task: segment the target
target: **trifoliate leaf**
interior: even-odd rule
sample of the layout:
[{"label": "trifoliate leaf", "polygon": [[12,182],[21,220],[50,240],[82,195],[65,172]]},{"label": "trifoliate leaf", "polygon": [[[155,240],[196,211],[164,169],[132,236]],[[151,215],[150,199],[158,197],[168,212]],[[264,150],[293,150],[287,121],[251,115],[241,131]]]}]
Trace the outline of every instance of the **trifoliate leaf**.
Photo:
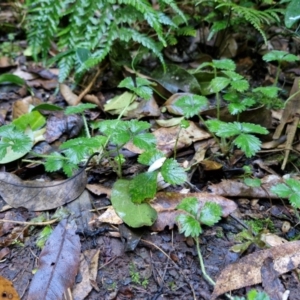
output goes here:
[{"label": "trifoliate leaf", "polygon": [[31,138],[18,129],[12,124],[8,125],[0,126],[0,135],[1,139],[0,144],[0,163],[2,164],[10,162],[17,159],[21,157],[30,151],[33,145],[33,142]]},{"label": "trifoliate leaf", "polygon": [[207,107],[208,101],[206,97],[197,95],[189,94],[191,95],[185,95],[179,98],[176,101],[174,105],[181,108],[185,117],[188,118],[192,117],[196,115],[201,111]]},{"label": "trifoliate leaf", "polygon": [[155,136],[151,133],[142,133],[133,137],[133,144],[141,149],[149,150],[153,149],[156,145],[156,140]]},{"label": "trifoliate leaf", "polygon": [[211,81],[210,86],[210,88],[212,92],[217,93],[221,91],[227,87],[230,83],[232,81],[228,78],[224,77],[216,77]]},{"label": "trifoliate leaf", "polygon": [[139,163],[145,165],[149,166],[153,164],[156,161],[161,158],[165,157],[164,153],[158,150],[154,149],[146,151],[139,155],[138,160]]},{"label": "trifoliate leaf", "polygon": [[185,211],[190,214],[196,218],[200,207],[199,202],[196,197],[186,197],[188,198],[184,198],[177,206],[176,209],[180,209]]},{"label": "trifoliate leaf", "polygon": [[253,156],[257,153],[256,152],[260,150],[261,142],[258,138],[250,134],[241,133],[233,142],[234,144],[243,151],[248,158]]},{"label": "trifoliate leaf", "polygon": [[171,184],[180,184],[184,183],[187,179],[187,176],[185,170],[180,166],[176,160],[170,158],[166,160],[161,169],[161,173],[165,181]]},{"label": "trifoliate leaf", "polygon": [[295,55],[289,53],[289,52],[277,50],[273,50],[263,56],[263,60],[267,62],[272,61],[281,61],[294,62],[299,60],[299,58]]},{"label": "trifoliate leaf", "polygon": [[176,220],[177,220],[179,229],[179,232],[184,234],[187,237],[191,237],[195,238],[199,236],[202,232],[202,229],[200,224],[196,219],[191,216],[183,214],[182,214],[178,216]]},{"label": "trifoliate leaf", "polygon": [[66,116],[67,115],[81,113],[85,112],[85,110],[90,109],[96,108],[97,106],[97,105],[89,103],[84,103],[86,104],[80,104],[76,106],[68,106],[65,111]]},{"label": "trifoliate leaf", "polygon": [[229,59],[222,59],[220,60],[213,60],[213,65],[218,69],[234,71],[236,67],[236,66],[233,60]]},{"label": "trifoliate leaf", "polygon": [[154,197],[156,193],[157,183],[157,176],[158,172],[148,172],[146,173],[142,173],[134,177],[134,179],[130,181],[129,186],[129,194],[133,203],[141,203],[147,199],[155,198]]},{"label": "trifoliate leaf", "polygon": [[222,214],[222,209],[220,205],[214,202],[206,202],[201,210],[199,219],[201,223],[206,225],[211,226],[218,222],[221,218]]},{"label": "trifoliate leaf", "polygon": [[291,188],[286,184],[282,183],[278,184],[277,184],[271,188],[271,192],[277,195],[282,198],[289,198],[290,196],[293,192]]}]

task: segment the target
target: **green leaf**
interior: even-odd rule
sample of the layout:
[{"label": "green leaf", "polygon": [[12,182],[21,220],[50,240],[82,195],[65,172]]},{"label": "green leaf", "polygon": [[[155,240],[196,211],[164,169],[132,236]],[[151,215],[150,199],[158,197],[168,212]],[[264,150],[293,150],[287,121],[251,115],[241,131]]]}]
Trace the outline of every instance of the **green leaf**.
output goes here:
[{"label": "green leaf", "polygon": [[300,17],[300,13],[299,0],[291,0],[291,1],[287,6],[285,10],[285,25],[287,28],[291,28],[296,22],[299,22]]},{"label": "green leaf", "polygon": [[294,194],[290,196],[289,200],[291,204],[294,208],[299,209],[300,207],[300,195],[298,193],[294,193]]},{"label": "green leaf", "polygon": [[32,130],[36,130],[40,128],[46,124],[46,120],[44,116],[40,113],[37,111],[32,111],[32,112],[22,115],[18,118],[16,119],[12,122],[19,130],[24,131],[29,126]]},{"label": "green leaf", "polygon": [[247,80],[243,79],[242,80],[238,80],[234,81],[231,82],[231,87],[235,90],[239,92],[244,92],[249,89],[249,84]]},{"label": "green leaf", "polygon": [[210,88],[212,92],[217,93],[221,91],[227,87],[230,83],[232,81],[228,78],[224,77],[216,77],[211,81],[210,86]]},{"label": "green leaf", "polygon": [[292,190],[289,186],[283,183],[279,183],[281,184],[276,184],[275,186],[271,187],[271,192],[277,195],[282,198],[289,198],[293,191]]},{"label": "green leaf", "polygon": [[149,166],[153,164],[156,161],[161,158],[165,157],[164,153],[156,149],[154,149],[146,151],[139,155],[138,160],[139,163],[145,165]]},{"label": "green leaf", "polygon": [[300,181],[297,180],[292,178],[288,178],[290,179],[286,179],[285,182],[293,191],[294,192],[300,194]]},{"label": "green leaf", "polygon": [[133,137],[133,144],[141,149],[149,150],[153,149],[156,145],[156,140],[155,136],[151,133],[142,133]]},{"label": "green leaf", "polygon": [[199,219],[201,223],[207,225],[207,226],[211,226],[215,224],[221,219],[222,213],[222,209],[220,205],[214,202],[206,202],[201,210]]},{"label": "green leaf", "polygon": [[[250,123],[239,123],[241,126],[241,131],[245,133],[252,133],[263,134],[267,134],[268,132],[269,131],[265,128],[259,125]],[[238,124],[238,122],[233,122],[236,124]]]},{"label": "green leaf", "polygon": [[30,151],[33,145],[33,140],[29,136],[24,134],[21,130],[17,129],[15,125],[11,124],[9,125],[5,125],[0,127],[0,135],[1,139],[0,144],[0,164],[4,164],[18,159],[23,156]]},{"label": "green leaf", "polygon": [[183,214],[180,214],[176,219],[178,223],[179,231],[179,232],[184,234],[187,237],[191,237],[195,238],[199,236],[202,232],[202,229],[200,224],[196,219],[191,216]]},{"label": "green leaf", "polygon": [[129,194],[133,203],[141,203],[148,199],[151,199],[155,197],[157,186],[157,176],[158,172],[149,172],[145,173],[142,173],[136,176],[130,181],[129,186]]},{"label": "green leaf", "polygon": [[23,85],[26,83],[23,79],[18,76],[14,75],[15,74],[11,74],[7,73],[9,74],[4,74],[0,75],[0,84],[7,83],[11,83],[22,86]]},{"label": "green leaf", "polygon": [[250,134],[241,133],[233,142],[234,144],[243,151],[248,158],[253,156],[257,153],[256,152],[260,150],[261,142],[258,138]]},{"label": "green leaf", "polygon": [[270,300],[269,296],[264,292],[259,292],[253,289],[251,290],[247,293],[247,300]]},{"label": "green leaf", "polygon": [[186,212],[190,214],[196,218],[197,218],[197,215],[200,208],[199,201],[194,197],[186,197],[188,198],[184,198],[177,206],[176,209],[184,210]]},{"label": "green leaf", "polygon": [[165,181],[171,184],[180,184],[184,183],[187,179],[187,176],[185,170],[180,166],[176,160],[168,158],[164,163],[161,169],[161,173]]},{"label": "green leaf", "polygon": [[132,93],[128,92],[124,92],[123,94],[116,96],[108,101],[104,106],[104,111],[110,111],[118,113],[122,113],[120,112],[124,110],[123,109],[127,107],[136,99],[136,95],[135,95]]},{"label": "green leaf", "polygon": [[45,103],[41,103],[43,104],[40,104],[36,106],[31,110],[34,111],[38,111],[42,110],[49,111],[59,111],[63,110],[63,108],[57,105]]},{"label": "green leaf", "polygon": [[260,179],[258,178],[245,178],[244,181],[245,184],[251,187],[260,187],[261,185],[262,184]]},{"label": "green leaf", "polygon": [[267,62],[272,61],[276,61],[283,62],[281,61],[294,62],[299,60],[299,58],[295,55],[289,53],[289,52],[277,50],[273,50],[263,56],[263,60]]},{"label": "green leaf", "polygon": [[127,125],[129,130],[134,134],[136,134],[146,130],[150,128],[151,126],[151,124],[147,122],[144,121],[132,120],[127,123]]},{"label": "green leaf", "polygon": [[54,172],[59,170],[63,168],[63,167],[66,162],[67,158],[59,153],[58,152],[54,152],[52,153],[47,158],[45,164],[45,168],[47,172]]},{"label": "green leaf", "polygon": [[252,91],[256,93],[259,92],[268,97],[272,98],[276,98],[278,97],[278,93],[281,89],[277,87],[273,86],[268,86],[264,87],[258,87],[252,90]]},{"label": "green leaf", "polygon": [[224,122],[216,119],[212,119],[214,120],[209,120],[205,122],[205,123],[209,130],[210,131],[215,133],[219,131],[223,126],[227,124],[227,123]]},{"label": "green leaf", "polygon": [[229,59],[222,59],[220,60],[213,60],[213,64],[217,69],[233,71],[236,69],[236,66],[233,60]]},{"label": "green leaf", "polygon": [[83,113],[88,109],[92,109],[97,107],[97,105],[89,103],[82,104],[82,103],[75,106],[68,106],[65,111],[66,116],[67,115],[74,114]]},{"label": "green leaf", "polygon": [[235,123],[223,123],[223,125],[219,127],[219,128],[216,133],[219,136],[223,138],[226,138],[231,137],[237,135],[239,135],[242,131],[242,127],[241,123],[237,122],[233,122]]},{"label": "green leaf", "polygon": [[228,109],[230,113],[230,114],[235,115],[240,113],[246,110],[247,109],[246,105],[245,105],[241,102],[239,103],[231,103],[228,105]]},{"label": "green leaf", "polygon": [[180,107],[182,110],[185,117],[188,118],[192,117],[196,115],[207,107],[208,101],[206,97],[192,94],[188,95],[185,95],[181,97],[178,98],[174,104],[174,106]]},{"label": "green leaf", "polygon": [[129,186],[130,182],[127,180],[118,180],[113,186],[112,192],[111,199],[112,204],[116,212],[120,217],[127,225],[131,227],[136,228],[144,226],[151,226],[155,221],[157,217],[157,213],[150,205],[146,203],[138,204],[133,203],[129,194]]}]

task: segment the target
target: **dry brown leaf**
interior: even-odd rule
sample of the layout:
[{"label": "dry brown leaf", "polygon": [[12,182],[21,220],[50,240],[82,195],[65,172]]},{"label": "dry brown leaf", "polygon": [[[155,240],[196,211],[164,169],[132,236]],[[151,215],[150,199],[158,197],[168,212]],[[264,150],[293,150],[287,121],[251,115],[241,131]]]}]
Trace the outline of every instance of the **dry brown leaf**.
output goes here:
[{"label": "dry brown leaf", "polygon": [[114,206],[110,206],[106,211],[97,218],[97,220],[101,222],[106,223],[112,224],[119,225],[123,223],[123,220],[118,216],[113,207]]},{"label": "dry brown leaf", "polygon": [[0,172],[0,194],[4,201],[14,208],[23,207],[33,211],[40,211],[53,209],[63,205],[77,198],[82,193],[85,188],[87,177],[84,169],[75,174],[74,176],[63,181],[46,182],[34,181],[24,181],[15,175],[5,172]]},{"label": "dry brown leaf", "polygon": [[59,88],[60,92],[66,101],[70,106],[74,106],[78,104],[78,96],[75,94],[73,92],[70,88],[70,87],[65,84],[61,84],[63,83],[59,84]]},{"label": "dry brown leaf", "polygon": [[6,56],[2,56],[1,58],[0,56],[0,68],[6,68],[15,66],[16,64],[12,59]]},{"label": "dry brown leaf", "polygon": [[97,195],[106,194],[110,199],[111,193],[111,188],[108,188],[101,184],[87,184],[86,187],[89,191]]},{"label": "dry brown leaf", "polygon": [[252,286],[261,282],[261,268],[264,262],[268,258],[272,258],[274,262],[274,270],[280,275],[297,268],[300,263],[300,254],[299,249],[300,245],[300,241],[296,241],[290,242],[266,250],[258,251],[242,258],[241,258],[239,262],[229,265],[223,269],[217,280],[211,299],[215,299],[220,295],[233,290],[248,286]]},{"label": "dry brown leaf", "polygon": [[39,267],[32,280],[30,285],[27,300],[38,300],[42,299],[53,300],[58,300],[63,299],[63,294],[65,290],[72,287],[75,281],[75,278],[78,272],[80,260],[80,254],[81,246],[79,236],[75,234],[75,229],[69,228],[69,226],[66,219],[63,219],[56,227],[47,241],[39,257]]},{"label": "dry brown leaf", "polygon": [[176,207],[184,198],[189,197],[196,197],[201,204],[203,204],[208,201],[217,202],[222,208],[222,216],[226,217],[236,209],[237,205],[231,200],[227,199],[223,197],[208,193],[191,193],[183,194],[172,192],[161,192],[156,195],[155,200],[151,201],[150,205],[157,211],[158,215],[157,219],[151,227],[152,230],[157,231],[162,231],[167,225],[171,230],[176,223],[176,218],[179,213],[176,209]]},{"label": "dry brown leaf", "polygon": [[213,184],[209,185],[209,190],[214,194],[221,195],[225,197],[240,197],[263,198],[269,198],[278,199],[278,195],[271,193],[271,187],[279,183],[282,181],[281,177],[274,175],[269,175],[264,177],[261,181],[262,183],[261,187],[257,187],[253,188],[240,181],[236,180],[224,180],[217,184]]},{"label": "dry brown leaf", "polygon": [[94,249],[90,249],[92,250],[87,250],[82,253],[80,259],[80,266],[79,271],[81,275],[82,279],[81,282],[74,286],[73,290],[72,291],[73,298],[74,300],[78,300],[85,299],[88,295],[92,289],[93,287],[90,282],[91,280],[95,282],[97,274],[98,268],[98,261],[100,253],[100,250]]},{"label": "dry brown leaf", "polygon": [[[184,129],[180,128],[180,126],[176,126],[167,128],[161,128],[153,132],[157,140],[157,148],[166,154],[171,154],[174,150],[177,138],[178,138],[177,146],[177,150],[191,145],[193,142],[206,139],[211,137],[210,133],[207,132],[201,129],[193,122],[189,121],[190,125],[188,128]],[[179,138],[178,135],[179,130],[180,131]]]},{"label": "dry brown leaf", "polygon": [[30,105],[36,106],[42,103],[43,103],[40,99],[36,97],[29,96],[21,100],[18,100],[13,103],[12,110],[13,119],[20,117],[20,116],[29,112]]}]

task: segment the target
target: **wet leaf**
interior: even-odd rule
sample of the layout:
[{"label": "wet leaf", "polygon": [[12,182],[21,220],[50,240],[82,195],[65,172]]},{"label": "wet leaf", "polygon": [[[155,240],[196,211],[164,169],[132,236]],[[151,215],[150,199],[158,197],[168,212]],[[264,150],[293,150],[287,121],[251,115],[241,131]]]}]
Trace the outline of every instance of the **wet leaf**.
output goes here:
[{"label": "wet leaf", "polygon": [[47,182],[33,181],[24,181],[15,175],[4,172],[0,172],[0,194],[4,201],[13,207],[24,207],[29,210],[40,211],[53,209],[63,205],[77,198],[84,190],[86,183],[86,174],[85,170],[80,170],[79,172],[69,179],[62,181]]},{"label": "wet leaf", "polygon": [[74,229],[69,228],[66,218],[58,224],[49,238],[39,257],[39,265],[37,273],[34,276],[29,287],[28,300],[41,300],[39,299],[56,300],[63,299],[63,294],[65,290],[73,286],[79,268],[80,258],[80,248],[81,248],[79,236],[76,234]]}]

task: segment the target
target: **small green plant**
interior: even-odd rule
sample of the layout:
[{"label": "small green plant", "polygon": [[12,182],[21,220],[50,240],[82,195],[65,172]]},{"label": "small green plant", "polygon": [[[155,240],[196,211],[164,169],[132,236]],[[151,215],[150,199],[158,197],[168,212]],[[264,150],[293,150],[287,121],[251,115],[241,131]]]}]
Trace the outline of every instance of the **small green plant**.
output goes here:
[{"label": "small green plant", "polygon": [[45,226],[41,232],[40,232],[36,242],[37,247],[41,248],[39,249],[43,248],[46,242],[51,234],[53,230],[50,225],[46,225],[48,226]]},{"label": "small green plant", "polygon": [[299,61],[299,57],[298,57],[295,55],[288,53],[290,52],[275,50],[273,50],[269,52],[262,57],[264,61],[268,62],[272,61],[276,61],[278,64],[277,72],[276,75],[274,83],[274,86],[276,86],[278,82],[280,71],[281,73],[281,68],[283,63],[286,62],[294,62]]},{"label": "small green plant", "polygon": [[220,146],[223,154],[227,154],[231,149],[234,145],[239,148],[245,153],[246,157],[250,157],[255,156],[256,152],[260,150],[261,142],[254,134],[267,134],[268,130],[262,126],[250,123],[243,123],[239,122],[227,123],[217,120],[210,120],[205,122],[211,132],[215,133],[221,140]]},{"label": "small green plant", "polygon": [[199,236],[203,231],[202,225],[212,226],[217,223],[220,219],[222,214],[222,210],[220,206],[216,203],[212,202],[206,202],[202,208],[199,202],[196,197],[190,197],[183,199],[176,209],[183,211],[185,214],[180,214],[177,218],[180,233],[182,233],[187,237],[191,237],[195,240],[202,273],[204,277],[210,284],[215,285],[215,282],[211,278],[206,272],[203,260],[201,253],[199,241]]},{"label": "small green plant", "polygon": [[247,298],[243,297],[234,297],[233,300],[270,300],[270,297],[264,292],[260,292],[254,289],[251,289],[247,294]]},{"label": "small green plant", "polygon": [[129,272],[131,279],[132,282],[143,286],[145,288],[147,287],[149,283],[148,279],[142,279],[139,273],[136,268],[136,267],[132,262],[129,267]]}]

